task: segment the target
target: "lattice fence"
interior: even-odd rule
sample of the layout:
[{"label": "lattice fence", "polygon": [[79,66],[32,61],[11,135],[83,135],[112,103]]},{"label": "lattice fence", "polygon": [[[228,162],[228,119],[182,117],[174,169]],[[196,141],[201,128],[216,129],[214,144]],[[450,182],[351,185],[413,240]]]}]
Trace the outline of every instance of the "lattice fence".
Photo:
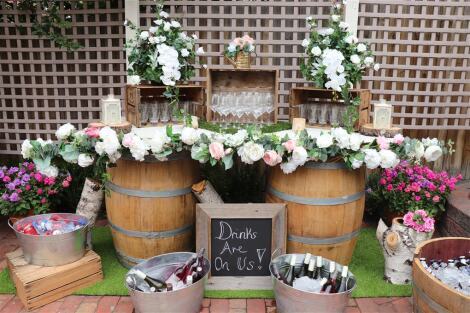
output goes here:
[{"label": "lattice fence", "polygon": [[382,97],[389,100],[395,105],[394,122],[405,129],[470,129],[470,1],[415,1],[383,0],[360,0],[358,37],[371,43],[378,62],[382,64],[381,75],[365,76],[362,87],[373,90],[373,101]]},{"label": "lattice fence", "polygon": [[[72,18],[73,27],[67,33],[84,47],[75,52],[67,52],[52,46],[49,40],[39,39],[31,33],[30,16],[22,11],[6,10],[0,6],[0,153],[11,154],[18,154],[21,142],[25,139],[39,136],[51,138],[57,126],[66,122],[71,122],[81,128],[91,121],[99,120],[99,100],[112,89],[115,95],[121,95],[121,88],[125,83],[125,57],[123,49],[125,34],[123,25],[124,15],[124,0],[102,1],[83,1],[83,7],[79,6],[63,12]],[[8,21],[23,25],[24,31],[20,30]]]}]

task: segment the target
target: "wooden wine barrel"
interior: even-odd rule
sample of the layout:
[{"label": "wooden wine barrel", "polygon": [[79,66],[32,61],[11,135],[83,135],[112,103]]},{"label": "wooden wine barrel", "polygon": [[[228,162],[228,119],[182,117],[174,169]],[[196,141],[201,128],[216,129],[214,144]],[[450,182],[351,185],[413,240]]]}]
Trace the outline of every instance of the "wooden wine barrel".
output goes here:
[{"label": "wooden wine barrel", "polygon": [[161,254],[179,251],[190,251],[194,250],[195,200],[192,193],[191,186],[199,180],[199,165],[186,154],[178,154],[167,161],[148,160],[141,162],[133,160],[121,159],[117,162],[117,166],[108,170],[111,175],[111,181],[107,183],[107,190],[111,191],[106,197],[106,205],[107,215],[112,234],[114,244],[118,258],[123,265],[129,267],[145,259]]},{"label": "wooden wine barrel", "polygon": [[439,259],[446,260],[464,255],[466,256],[470,250],[470,238],[458,237],[444,237],[426,241],[417,246],[413,263],[413,312],[418,313],[432,313],[469,312],[470,308],[470,297],[451,288],[437,279],[428,272],[419,261],[422,256],[428,260],[433,259]]},{"label": "wooden wine barrel", "polygon": [[308,252],[328,258],[342,264],[349,264],[357,239],[361,227],[364,209],[365,197],[365,168],[354,170],[347,169],[345,163],[329,163],[309,162],[290,174],[284,174],[279,167],[271,168],[268,178],[266,202],[287,203],[288,236],[287,247],[287,253],[304,253]]}]

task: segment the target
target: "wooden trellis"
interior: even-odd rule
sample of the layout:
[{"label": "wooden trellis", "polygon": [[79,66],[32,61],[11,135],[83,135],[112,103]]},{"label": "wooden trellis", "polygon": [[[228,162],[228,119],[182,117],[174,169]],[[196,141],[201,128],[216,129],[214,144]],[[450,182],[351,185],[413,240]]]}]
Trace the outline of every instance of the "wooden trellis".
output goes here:
[{"label": "wooden trellis", "polygon": [[[30,16],[23,11],[7,10],[0,5],[0,154],[19,154],[21,142],[27,138],[35,139],[36,137],[51,138],[58,125],[69,122],[80,128],[91,122],[99,119],[100,111],[99,100],[112,91],[119,96],[125,83],[125,55],[123,49],[125,34],[123,25],[124,15],[124,1],[90,1],[84,1],[84,9],[67,10],[66,14],[71,15],[73,26],[68,32],[69,37],[77,40],[84,47],[74,52],[70,52],[51,46],[50,40],[38,38],[31,34]],[[24,32],[10,23],[8,17],[16,24],[24,25]]]}]

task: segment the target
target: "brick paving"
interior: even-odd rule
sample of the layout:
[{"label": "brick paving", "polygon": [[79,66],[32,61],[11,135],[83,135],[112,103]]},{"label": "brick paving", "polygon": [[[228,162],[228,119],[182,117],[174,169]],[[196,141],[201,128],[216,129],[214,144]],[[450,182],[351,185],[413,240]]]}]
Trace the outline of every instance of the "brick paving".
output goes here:
[{"label": "brick paving", "polygon": [[[26,312],[43,313],[131,313],[134,311],[133,306],[129,297],[107,296],[68,296],[36,310],[32,311],[27,311],[17,297],[13,295],[0,295],[0,313],[22,313]],[[201,308],[201,313],[276,313],[275,301],[271,299],[204,299]],[[388,298],[364,298],[350,299],[347,307],[344,313],[407,313],[412,312],[411,302],[411,298],[403,298],[392,297]],[[18,248],[18,243],[15,236],[6,224],[6,220],[0,220],[0,271],[6,267],[5,254]]]}]

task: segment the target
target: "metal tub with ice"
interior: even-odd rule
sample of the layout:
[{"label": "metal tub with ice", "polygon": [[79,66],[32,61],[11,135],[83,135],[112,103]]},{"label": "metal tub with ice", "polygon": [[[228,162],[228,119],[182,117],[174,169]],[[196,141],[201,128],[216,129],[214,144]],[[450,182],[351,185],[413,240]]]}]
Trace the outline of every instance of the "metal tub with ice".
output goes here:
[{"label": "metal tub with ice", "polygon": [[[289,313],[293,312],[300,313],[321,313],[325,312],[332,313],[340,313],[344,311],[348,304],[349,299],[352,292],[356,286],[356,280],[353,274],[348,271],[348,278],[346,291],[338,293],[320,293],[303,291],[292,287],[277,279],[273,273],[273,264],[277,264],[281,272],[285,272],[288,267],[292,254],[286,254],[277,257],[271,261],[270,269],[273,285],[278,313]],[[296,254],[296,262],[295,267],[301,267],[304,254]],[[323,258],[323,268],[324,274],[328,274],[326,270],[333,261]],[[343,266],[336,262],[336,269],[341,273]],[[280,267],[279,264],[285,264]]]},{"label": "metal tub with ice", "polygon": [[[183,288],[171,291],[159,292],[143,292],[136,289],[131,286],[126,282],[127,287],[133,303],[136,313],[170,313],[196,313],[200,312],[202,301],[203,301],[205,286],[210,268],[210,262],[204,257],[203,272],[203,277],[193,284]],[[195,253],[187,252],[178,252],[160,255],[153,257],[131,268],[129,272],[135,270],[139,270],[145,273],[150,277],[163,280],[166,280],[170,274],[174,272],[178,266],[187,261]]]}]

